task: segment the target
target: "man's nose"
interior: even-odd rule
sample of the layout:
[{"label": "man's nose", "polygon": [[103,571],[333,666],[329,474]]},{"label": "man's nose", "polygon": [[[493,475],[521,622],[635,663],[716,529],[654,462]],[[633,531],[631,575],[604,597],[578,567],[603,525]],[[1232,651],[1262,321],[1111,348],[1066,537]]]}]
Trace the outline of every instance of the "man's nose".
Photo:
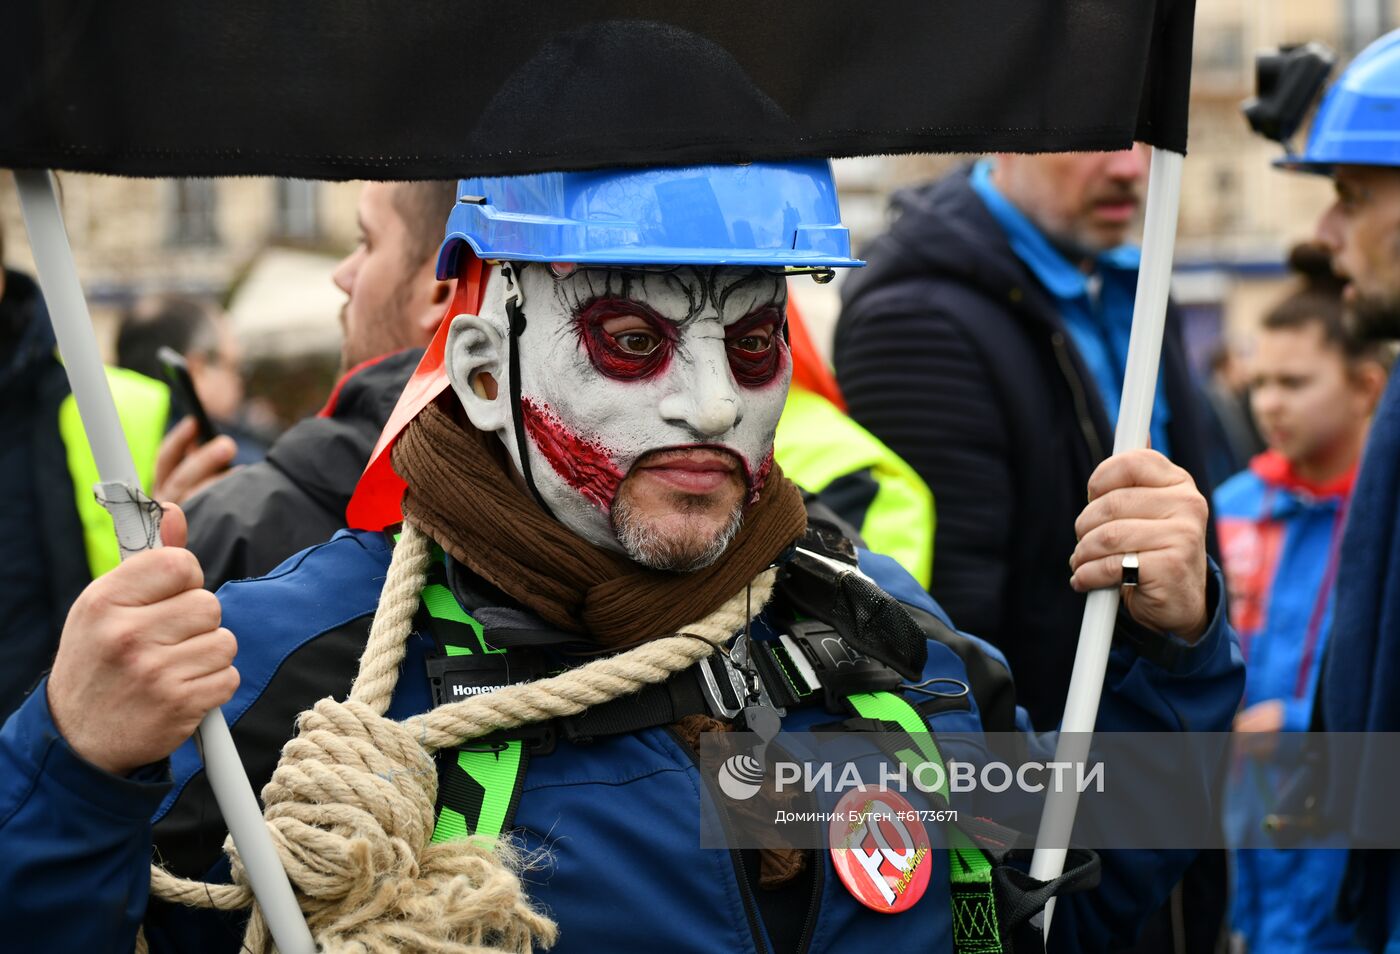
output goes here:
[{"label": "man's nose", "polygon": [[740,397],[730,371],[723,336],[699,339],[691,345],[691,360],[685,374],[677,383],[680,389],[661,400],[660,411],[664,420],[684,426],[700,438],[715,438],[727,433],[741,420]]},{"label": "man's nose", "polygon": [[338,289],[347,295],[351,294],[355,275],[357,271],[361,252],[358,249],[343,259],[336,267],[332,275],[332,280]]},{"label": "man's nose", "polygon": [[1319,219],[1316,229],[1315,236],[1316,241],[1323,246],[1334,256],[1339,252],[1342,246],[1342,219],[1340,203],[1334,201]]},{"label": "man's nose", "polygon": [[1117,180],[1135,182],[1141,180],[1147,172],[1150,154],[1148,147],[1142,144],[1136,144],[1132,148],[1112,153],[1109,159],[1107,170],[1109,176]]}]

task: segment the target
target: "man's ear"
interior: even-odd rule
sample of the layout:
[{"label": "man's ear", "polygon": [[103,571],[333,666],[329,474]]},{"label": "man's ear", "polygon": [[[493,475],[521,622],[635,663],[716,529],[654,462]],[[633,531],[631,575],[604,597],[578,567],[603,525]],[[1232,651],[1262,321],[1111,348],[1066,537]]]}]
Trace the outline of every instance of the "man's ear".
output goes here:
[{"label": "man's ear", "polygon": [[1358,363],[1353,372],[1353,376],[1356,381],[1363,400],[1368,418],[1373,415],[1388,382],[1389,372],[1379,361],[1365,360]]},{"label": "man's ear", "polygon": [[497,323],[477,315],[460,314],[451,319],[446,346],[445,369],[450,383],[473,426],[485,432],[496,432],[508,428],[512,421],[506,378],[506,345],[502,330]]},{"label": "man's ear", "polygon": [[456,289],[456,278],[443,281],[434,279],[430,295],[425,308],[415,319],[418,325],[418,330],[429,339],[434,335],[439,324],[443,319],[443,311],[452,299]]}]

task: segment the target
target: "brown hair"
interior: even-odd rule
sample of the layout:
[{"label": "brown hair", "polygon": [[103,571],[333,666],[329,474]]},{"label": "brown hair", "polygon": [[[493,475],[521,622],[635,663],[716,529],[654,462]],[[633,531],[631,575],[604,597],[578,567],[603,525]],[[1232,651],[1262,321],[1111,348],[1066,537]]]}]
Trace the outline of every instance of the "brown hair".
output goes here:
[{"label": "brown hair", "polygon": [[399,183],[392,193],[393,206],[405,223],[409,237],[406,249],[410,264],[416,266],[433,254],[444,238],[446,220],[456,200],[456,180],[424,180]]},{"label": "brown hair", "polygon": [[118,365],[161,381],[165,375],[157,351],[167,345],[186,357],[211,354],[219,348],[218,327],[212,308],[204,302],[193,298],[173,294],[148,297],[137,302],[125,311],[119,324],[115,348]]},{"label": "brown hair", "polygon": [[1299,276],[1295,289],[1264,316],[1261,328],[1268,330],[1299,329],[1313,324],[1322,329],[1325,343],[1339,350],[1349,365],[1364,361],[1376,362],[1389,371],[1393,360],[1393,351],[1383,343],[1365,340],[1351,328],[1342,299],[1342,290],[1347,282],[1333,272],[1330,255],[1324,246],[1313,243],[1300,243],[1290,251],[1288,265]]}]

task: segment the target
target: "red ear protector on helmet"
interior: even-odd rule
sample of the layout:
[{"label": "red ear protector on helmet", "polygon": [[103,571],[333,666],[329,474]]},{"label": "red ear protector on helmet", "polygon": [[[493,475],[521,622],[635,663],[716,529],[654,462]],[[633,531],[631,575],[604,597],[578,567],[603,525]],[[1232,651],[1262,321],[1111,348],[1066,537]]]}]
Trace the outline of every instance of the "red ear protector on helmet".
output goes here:
[{"label": "red ear protector on helmet", "polygon": [[446,343],[452,318],[459,314],[480,314],[488,274],[482,260],[472,253],[468,246],[458,252],[458,281],[456,291],[431,342],[393,410],[351,498],[346,513],[347,525],[354,529],[381,530],[403,520],[401,505],[406,483],[391,467],[390,452],[397,438],[408,424],[449,386],[445,368]]}]

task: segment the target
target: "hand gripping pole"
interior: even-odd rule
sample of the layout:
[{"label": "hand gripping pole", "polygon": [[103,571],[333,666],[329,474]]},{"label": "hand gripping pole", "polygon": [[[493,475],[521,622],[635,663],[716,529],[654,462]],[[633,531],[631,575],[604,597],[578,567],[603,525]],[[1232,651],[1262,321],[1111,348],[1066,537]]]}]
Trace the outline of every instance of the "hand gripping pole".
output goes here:
[{"label": "hand gripping pole", "polygon": [[[1127,363],[1113,450],[1114,454],[1147,447],[1170,287],[1184,156],[1153,147],[1145,217],[1143,250],[1137,285]],[[1086,603],[1055,760],[1080,763],[1087,762],[1121,595],[1117,586],[1090,592]],[[1030,872],[1032,877],[1047,882],[1062,874],[1078,803],[1078,790],[1050,791],[1044,806]],[[1047,940],[1056,899],[1052,898],[1045,909],[1044,929]]]},{"label": "hand gripping pole", "polygon": [[[142,491],[105,374],[63,223],[52,176],[46,170],[14,172],[39,279],[69,381],[102,482],[95,488],[99,498],[113,515],[122,557],[159,545],[159,509]],[[196,734],[214,795],[247,871],[249,883],[281,954],[314,954],[316,947],[278,856],[220,708],[207,712]]]}]

